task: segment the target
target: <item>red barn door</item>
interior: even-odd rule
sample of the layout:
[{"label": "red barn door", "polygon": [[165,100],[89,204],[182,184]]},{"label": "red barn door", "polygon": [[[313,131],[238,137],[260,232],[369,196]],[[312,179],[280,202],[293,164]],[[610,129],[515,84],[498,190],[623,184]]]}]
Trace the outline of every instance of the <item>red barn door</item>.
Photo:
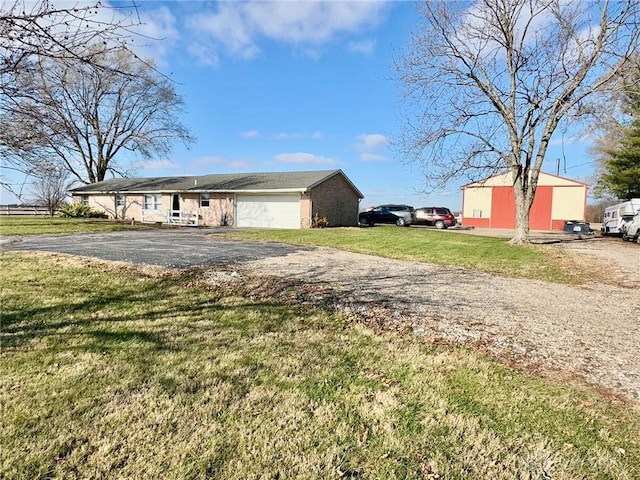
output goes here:
[{"label": "red barn door", "polygon": [[492,192],[491,215],[491,228],[499,228],[510,229],[515,228],[516,213],[514,192],[512,187],[501,186],[499,187],[493,187]]},{"label": "red barn door", "polygon": [[[491,228],[498,228],[511,229],[515,228],[516,220],[515,195],[512,187],[501,186],[499,187],[493,187],[492,194],[491,217]],[[552,230],[551,218],[551,214],[553,187],[549,186],[537,187],[536,195],[530,213],[530,230]]]},{"label": "red barn door", "polygon": [[553,186],[539,186],[536,191],[536,193],[530,213],[530,230],[552,230],[552,223],[551,214],[552,208]]}]

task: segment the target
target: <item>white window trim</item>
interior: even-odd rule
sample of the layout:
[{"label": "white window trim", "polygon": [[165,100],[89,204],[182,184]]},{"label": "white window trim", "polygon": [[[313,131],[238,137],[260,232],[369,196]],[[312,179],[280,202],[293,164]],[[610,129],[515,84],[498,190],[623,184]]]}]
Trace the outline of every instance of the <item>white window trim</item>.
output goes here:
[{"label": "white window trim", "polygon": [[[143,201],[143,211],[162,211],[162,194],[144,194]],[[153,199],[150,203],[148,199]]]},{"label": "white window trim", "polygon": [[[200,206],[201,208],[205,208],[210,207],[211,198],[209,193],[201,193],[200,196]],[[207,204],[205,205],[203,204],[203,200],[206,200]]]}]

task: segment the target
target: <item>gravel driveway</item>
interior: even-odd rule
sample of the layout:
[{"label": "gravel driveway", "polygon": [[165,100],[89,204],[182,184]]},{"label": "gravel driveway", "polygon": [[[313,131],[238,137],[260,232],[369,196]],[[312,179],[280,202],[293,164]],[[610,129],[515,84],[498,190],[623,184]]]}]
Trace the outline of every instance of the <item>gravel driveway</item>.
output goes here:
[{"label": "gravel driveway", "polygon": [[578,286],[570,286],[531,280],[506,278],[464,269],[386,259],[325,248],[314,248],[229,240],[203,235],[203,231],[183,230],[168,232],[151,231],[31,237],[4,244],[3,249],[50,251],[137,263],[149,263],[168,267],[211,266],[206,275],[214,282],[239,279],[226,274],[230,268],[241,273],[240,277],[252,283],[256,295],[295,295],[292,301],[334,306],[358,320],[394,328],[406,328],[438,340],[456,342],[477,346],[515,365],[556,377],[589,384],[640,404],[640,247],[619,241],[580,241],[544,246],[570,250],[592,260],[597,267],[610,270],[614,285],[595,283]]},{"label": "gravel driveway", "polygon": [[439,340],[458,342],[477,346],[517,366],[535,370],[554,377],[590,385],[636,402],[640,401],[640,250],[638,246],[584,241],[544,247],[570,249],[590,256],[594,263],[603,266],[610,265],[624,281],[616,285],[593,284],[570,286],[532,280],[506,278],[464,269],[392,260],[324,248],[244,263],[242,267],[247,273],[293,279],[317,286],[297,299],[332,305],[362,320],[410,329],[415,332]]}]

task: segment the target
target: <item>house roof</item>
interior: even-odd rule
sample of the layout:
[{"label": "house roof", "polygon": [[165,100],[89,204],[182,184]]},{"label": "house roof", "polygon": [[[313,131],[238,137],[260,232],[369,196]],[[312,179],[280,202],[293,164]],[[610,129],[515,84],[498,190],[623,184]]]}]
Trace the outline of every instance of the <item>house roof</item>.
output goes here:
[{"label": "house roof", "polygon": [[123,178],[111,179],[71,189],[72,193],[78,194],[99,193],[174,193],[182,192],[205,193],[287,193],[299,192],[303,193],[336,175],[341,175],[359,197],[363,198],[362,194],[340,169],[334,170],[291,172],[274,172],[231,174],[215,174],[199,176],[158,177],[150,178]]}]

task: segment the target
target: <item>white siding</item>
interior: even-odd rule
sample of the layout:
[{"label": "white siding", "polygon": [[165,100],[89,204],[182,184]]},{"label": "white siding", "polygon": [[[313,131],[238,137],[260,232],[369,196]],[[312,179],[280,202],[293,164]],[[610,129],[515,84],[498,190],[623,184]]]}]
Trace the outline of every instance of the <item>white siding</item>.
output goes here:
[{"label": "white siding", "polygon": [[553,190],[553,194],[551,218],[555,220],[583,220],[585,217],[585,209],[586,187],[562,187],[556,186]]},{"label": "white siding", "polygon": [[241,227],[293,228],[300,228],[301,221],[300,214],[300,194],[286,195],[237,195],[236,200],[236,226]]},{"label": "white siding", "polygon": [[492,188],[487,187],[485,188],[478,188],[470,187],[465,189],[464,194],[463,217],[487,218],[491,218],[492,192]]}]

